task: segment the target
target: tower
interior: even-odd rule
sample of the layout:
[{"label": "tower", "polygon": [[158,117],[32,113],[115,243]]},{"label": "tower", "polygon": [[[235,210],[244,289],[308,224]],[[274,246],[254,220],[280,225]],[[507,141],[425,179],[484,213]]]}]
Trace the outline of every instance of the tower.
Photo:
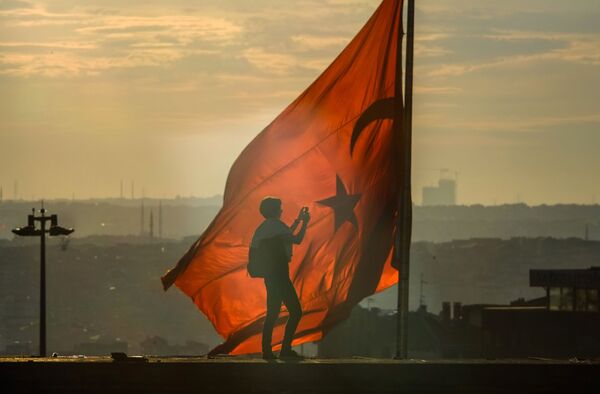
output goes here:
[{"label": "tower", "polygon": [[589,241],[589,224],[586,223],[585,228],[585,238],[584,236],[585,241]]},{"label": "tower", "polygon": [[141,207],[140,226],[140,236],[143,236],[144,234],[144,202],[142,198],[141,203]]},{"label": "tower", "polygon": [[134,182],[135,181],[131,180],[131,198],[133,201],[134,197]]},{"label": "tower", "polygon": [[18,200],[18,182],[16,179],[14,182],[13,198],[15,201]]},{"label": "tower", "polygon": [[149,221],[149,236],[152,238],[154,235],[154,224],[153,215],[153,211],[151,208],[150,212]]},{"label": "tower", "polygon": [[122,200],[124,196],[123,193],[123,180],[121,180],[120,185],[120,199]]},{"label": "tower", "polygon": [[419,305],[419,309],[422,310],[426,310],[424,287],[427,283],[424,279],[424,275],[425,274],[421,273],[420,280],[420,290]]},{"label": "tower", "polygon": [[162,203],[159,199],[158,214],[158,237],[161,238],[162,238],[163,235],[162,230],[163,225],[162,218]]}]

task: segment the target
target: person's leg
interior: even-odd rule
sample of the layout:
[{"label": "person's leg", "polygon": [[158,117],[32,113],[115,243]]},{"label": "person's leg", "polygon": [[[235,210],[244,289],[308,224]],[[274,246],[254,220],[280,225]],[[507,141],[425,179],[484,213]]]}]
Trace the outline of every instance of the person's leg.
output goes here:
[{"label": "person's leg", "polygon": [[262,341],[262,349],[263,355],[268,355],[272,353],[272,349],[271,345],[273,328],[279,314],[281,306],[281,292],[277,283],[269,279],[265,279],[265,284],[267,292],[267,312],[263,328]]},{"label": "person's leg", "polygon": [[287,351],[291,350],[291,344],[296,330],[302,315],[301,305],[292,282],[288,279],[282,286],[282,299],[289,313],[289,318],[286,325],[285,332],[282,344],[282,351]]}]

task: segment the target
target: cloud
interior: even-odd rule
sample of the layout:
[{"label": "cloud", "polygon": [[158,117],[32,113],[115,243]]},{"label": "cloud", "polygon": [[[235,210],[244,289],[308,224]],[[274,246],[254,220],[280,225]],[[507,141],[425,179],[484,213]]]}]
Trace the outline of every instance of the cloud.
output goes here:
[{"label": "cloud", "polygon": [[117,38],[121,39],[125,38],[144,39],[151,38],[158,34],[171,36],[183,44],[188,44],[196,40],[212,42],[228,42],[235,38],[242,30],[240,26],[224,18],[203,16],[169,15],[165,16],[142,17],[138,16],[112,16],[96,18],[86,22],[90,25],[76,29],[76,33],[101,37],[105,39]]},{"label": "cloud", "polygon": [[[232,44],[242,31],[242,26],[220,16],[198,15],[123,15],[97,10],[69,10],[62,12],[49,11],[40,5],[33,8],[0,11],[0,21],[5,21],[4,28],[14,36],[19,36],[20,40],[0,41],[0,74],[25,77],[36,75],[46,77],[71,77],[85,75],[96,75],[109,69],[167,66],[185,57],[200,53],[211,53],[215,47]],[[51,34],[43,34],[50,29]]]},{"label": "cloud", "polygon": [[492,69],[529,66],[535,63],[546,61],[559,61],[591,65],[600,65],[600,36],[596,34],[579,34],[544,32],[510,31],[497,31],[497,33],[485,35],[483,38],[494,41],[523,41],[542,40],[559,42],[565,44],[557,48],[549,49],[536,52],[522,55],[510,55],[495,58],[489,61],[478,63],[467,63],[443,64],[433,67],[428,73],[428,77],[454,77],[477,71]]},{"label": "cloud", "polygon": [[32,4],[27,1],[17,0],[0,0],[0,10],[20,9],[27,8],[31,8]]},{"label": "cloud", "polygon": [[288,74],[298,63],[294,56],[283,53],[278,53],[268,52],[262,48],[249,48],[243,51],[243,57],[258,69],[264,72],[280,75]]},{"label": "cloud", "polygon": [[47,10],[44,6],[38,5],[33,5],[30,7],[24,8],[0,9],[0,17],[5,27],[39,27],[57,25],[70,25],[82,23],[88,15],[87,13],[73,12],[52,12]]},{"label": "cloud", "polygon": [[350,37],[338,36],[328,36],[306,35],[295,35],[291,37],[292,42],[298,45],[301,49],[306,50],[310,50],[321,49],[331,47],[340,47],[346,44],[350,41]]},{"label": "cloud", "polygon": [[426,57],[438,57],[450,54],[452,53],[452,51],[441,46],[435,46],[425,45],[417,42],[415,44],[414,55],[419,58]]},{"label": "cloud", "polygon": [[461,93],[462,89],[457,87],[439,86],[420,86],[418,85],[414,87],[415,93],[420,94],[441,95],[445,95]]},{"label": "cloud", "polygon": [[453,129],[467,131],[480,131],[485,132],[494,131],[517,132],[532,132],[544,130],[551,127],[581,125],[600,125],[600,114],[592,113],[588,114],[583,114],[556,116],[542,116],[522,118],[501,117],[485,119],[449,120],[438,114],[417,115],[415,121],[421,127],[432,127],[446,129]]},{"label": "cloud", "polygon": [[84,57],[68,52],[55,52],[32,55],[26,54],[5,54],[0,57],[0,74],[21,77],[39,76],[50,77],[72,77],[84,75],[97,75],[103,71],[116,68],[132,68],[144,66],[160,66],[181,59],[182,55],[179,51],[166,48],[154,48],[147,50],[142,49],[130,51],[127,57]]},{"label": "cloud", "polygon": [[93,49],[98,47],[94,42],[80,42],[56,41],[54,42],[0,42],[0,50],[8,50],[12,49],[21,50],[41,48],[46,49]]}]

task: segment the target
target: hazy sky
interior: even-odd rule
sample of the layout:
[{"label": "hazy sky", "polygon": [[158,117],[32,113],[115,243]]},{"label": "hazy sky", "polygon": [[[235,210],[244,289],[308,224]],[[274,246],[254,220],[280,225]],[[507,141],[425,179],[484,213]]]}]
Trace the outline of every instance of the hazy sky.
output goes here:
[{"label": "hazy sky", "polygon": [[[379,0],[205,0],[86,1],[82,0],[0,0],[0,181],[6,198],[12,198],[13,180],[18,179],[21,198],[118,196],[121,178],[125,181],[127,196],[131,179],[136,181],[136,196],[144,186],[147,196],[206,195],[222,193],[228,169],[243,147],[316,78],[358,31],[379,4]],[[600,190],[600,0],[499,0],[417,0],[414,144],[415,201],[421,202],[420,186],[434,184],[442,167],[458,172],[458,202],[487,204],[522,201],[532,204],[564,202],[591,203]]]}]

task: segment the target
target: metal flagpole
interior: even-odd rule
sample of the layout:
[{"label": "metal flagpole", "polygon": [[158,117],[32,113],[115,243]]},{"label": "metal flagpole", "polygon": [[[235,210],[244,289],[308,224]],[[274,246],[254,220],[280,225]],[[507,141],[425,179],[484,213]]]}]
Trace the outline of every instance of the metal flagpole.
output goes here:
[{"label": "metal flagpole", "polygon": [[[396,267],[398,267],[398,300],[396,351],[396,358],[403,359],[408,358],[408,321],[409,299],[410,251],[412,227],[411,167],[412,154],[412,115],[413,81],[414,28],[414,0],[408,0],[407,15],[407,38],[404,107],[402,111],[401,158],[401,178],[395,248]],[[400,81],[402,80],[401,61],[402,44],[400,40],[397,50],[401,53],[396,57],[400,63],[397,67],[396,74]],[[396,86],[400,85],[400,92],[396,88],[398,97],[402,97],[401,84],[396,83]],[[404,33],[399,32],[399,41]]]},{"label": "metal flagpole", "polygon": [[40,357],[46,357],[47,353],[46,352],[46,249],[45,245],[46,235],[46,223],[45,210],[42,200],[41,216],[39,219],[41,227],[40,268],[40,311],[39,340],[40,341],[39,346]]}]

